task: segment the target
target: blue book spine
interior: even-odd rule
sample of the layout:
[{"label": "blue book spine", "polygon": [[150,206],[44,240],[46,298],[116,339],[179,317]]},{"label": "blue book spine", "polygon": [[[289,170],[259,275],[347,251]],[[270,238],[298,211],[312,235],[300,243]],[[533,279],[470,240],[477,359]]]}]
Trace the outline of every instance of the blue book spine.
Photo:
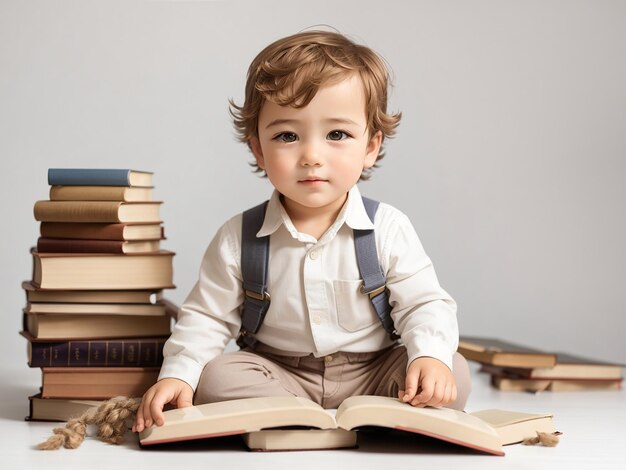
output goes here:
[{"label": "blue book spine", "polygon": [[130,186],[130,169],[88,169],[66,168],[50,168],[48,171],[48,185],[88,186]]}]

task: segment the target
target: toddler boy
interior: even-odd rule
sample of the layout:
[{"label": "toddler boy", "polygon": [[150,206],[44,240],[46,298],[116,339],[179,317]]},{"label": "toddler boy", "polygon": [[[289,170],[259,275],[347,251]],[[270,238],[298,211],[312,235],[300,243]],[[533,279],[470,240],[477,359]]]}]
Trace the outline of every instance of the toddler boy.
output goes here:
[{"label": "toddler boy", "polygon": [[[393,396],[414,406],[450,406],[463,410],[470,388],[468,365],[456,351],[458,339],[455,302],[439,285],[434,269],[406,215],[382,202],[371,221],[356,183],[367,177],[381,157],[384,138],[394,136],[401,114],[387,114],[388,72],[383,61],[369,48],[356,44],[339,33],[311,31],[280,39],[263,49],[249,67],[244,106],[230,105],[239,136],[252,150],[258,172],[264,172],[274,187],[257,237],[269,236],[268,290],[272,299],[261,328],[241,351],[223,354],[226,344],[240,333],[244,295],[241,264],[242,214],[233,217],[219,229],[202,259],[199,280],[180,309],[178,321],[164,349],[164,360],[158,382],[145,393],[132,430],[163,424],[162,407],[169,402],[178,407],[247,397],[293,395],[310,398],[327,408],[336,408],[347,396],[367,394]],[[362,282],[355,251],[354,231],[373,229],[375,234],[377,255],[384,274],[393,323],[401,342],[383,328],[368,295],[361,292]]]}]

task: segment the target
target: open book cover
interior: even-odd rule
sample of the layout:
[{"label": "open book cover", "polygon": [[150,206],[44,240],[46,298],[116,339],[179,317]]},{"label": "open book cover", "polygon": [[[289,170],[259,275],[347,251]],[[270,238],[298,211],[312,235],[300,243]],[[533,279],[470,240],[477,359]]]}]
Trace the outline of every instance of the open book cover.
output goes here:
[{"label": "open book cover", "polygon": [[[389,397],[367,396],[355,396],[347,399],[340,405],[335,416],[312,401],[301,397],[270,397],[245,399],[214,403],[172,410],[165,412],[165,424],[146,429],[140,433],[140,442],[143,446],[186,440],[250,433],[281,427],[303,427],[324,430],[338,430],[350,431],[367,426],[376,426],[400,430],[424,435],[494,455],[504,455],[501,436],[494,428],[478,417],[459,411],[446,408],[416,408]],[[262,442],[255,447],[262,450],[297,448],[298,444],[294,442],[267,448]],[[332,435],[350,439],[345,433],[325,433],[326,438]],[[332,447],[348,447],[353,446],[348,443]],[[246,440],[256,437],[251,435]]]},{"label": "open book cover", "polygon": [[508,445],[522,442],[524,439],[535,436],[537,432],[554,433],[556,432],[552,414],[543,414],[529,413],[496,409],[489,409],[470,413],[474,416],[484,421],[493,427],[499,434],[503,445]]}]

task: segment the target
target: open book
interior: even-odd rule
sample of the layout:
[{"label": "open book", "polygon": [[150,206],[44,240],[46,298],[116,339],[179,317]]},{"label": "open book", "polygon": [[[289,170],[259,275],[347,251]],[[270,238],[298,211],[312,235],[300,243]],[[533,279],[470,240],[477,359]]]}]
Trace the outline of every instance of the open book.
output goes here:
[{"label": "open book", "polygon": [[[498,418],[498,412],[494,410],[486,419],[497,421],[501,429],[496,429],[485,420],[471,414],[446,408],[416,408],[391,397],[367,396],[355,396],[347,399],[341,404],[335,415],[310,400],[299,397],[270,397],[245,399],[221,402],[165,411],[165,425],[147,428],[139,434],[140,442],[143,446],[186,440],[241,434],[251,449],[270,450],[352,447],[356,444],[356,436],[353,430],[363,427],[375,426],[400,430],[424,435],[494,455],[504,455],[503,446],[535,435],[532,425],[525,427],[523,436],[515,435],[503,439],[501,431],[517,420],[504,421]],[[525,421],[546,416],[522,414]],[[306,431],[301,428],[315,428],[314,432]],[[541,430],[550,431],[549,427],[544,426]],[[283,427],[290,428],[274,430]]]}]

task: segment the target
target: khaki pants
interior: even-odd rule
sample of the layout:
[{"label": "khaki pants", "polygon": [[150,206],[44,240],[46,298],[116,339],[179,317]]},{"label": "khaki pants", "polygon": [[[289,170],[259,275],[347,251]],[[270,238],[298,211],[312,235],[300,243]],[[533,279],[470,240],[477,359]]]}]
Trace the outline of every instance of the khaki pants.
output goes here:
[{"label": "khaki pants", "polygon": [[[221,355],[211,361],[205,366],[194,397],[194,404],[200,404],[245,398],[269,396],[299,396],[308,398],[326,408],[337,408],[345,398],[356,395],[398,396],[398,390],[404,389],[407,355],[405,346],[399,345],[381,351],[366,353],[355,353],[339,352],[332,355],[316,358],[311,355],[301,357],[284,355],[266,351],[246,349]],[[457,383],[458,397],[448,407],[463,410],[471,389],[469,368],[465,359],[456,352],[453,359],[453,374]]]}]

